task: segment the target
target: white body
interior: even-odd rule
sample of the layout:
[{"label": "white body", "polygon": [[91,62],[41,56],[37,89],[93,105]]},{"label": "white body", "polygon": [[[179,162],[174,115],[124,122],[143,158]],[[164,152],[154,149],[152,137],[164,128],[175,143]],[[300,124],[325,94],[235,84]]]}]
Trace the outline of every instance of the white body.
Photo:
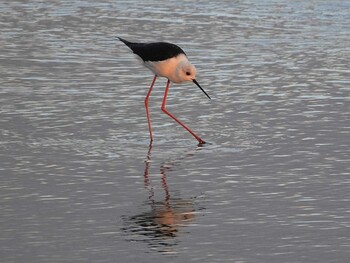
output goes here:
[{"label": "white body", "polygon": [[186,81],[191,81],[195,79],[196,71],[195,67],[189,62],[187,58],[183,53],[177,56],[166,60],[160,61],[147,61],[144,63],[146,67],[150,69],[155,75],[169,79],[172,83],[180,83]]}]

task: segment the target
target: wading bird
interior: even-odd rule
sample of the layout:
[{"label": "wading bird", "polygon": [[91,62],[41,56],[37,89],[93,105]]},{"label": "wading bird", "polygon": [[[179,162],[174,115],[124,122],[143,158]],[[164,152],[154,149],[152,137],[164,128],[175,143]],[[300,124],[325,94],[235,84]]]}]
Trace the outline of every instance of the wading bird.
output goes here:
[{"label": "wading bird", "polygon": [[196,69],[189,61],[184,51],[177,45],[165,42],[143,43],[133,43],[119,37],[117,38],[131,49],[133,53],[141,58],[145,66],[155,74],[152,82],[145,99],[145,105],[151,143],[153,140],[152,131],[148,103],[151,92],[157,78],[158,77],[164,77],[168,79],[166,86],[161,108],[164,113],[165,113],[177,122],[184,128],[194,137],[195,137],[200,144],[204,144],[205,142],[189,128],[185,125],[166,109],[166,101],[170,85],[170,82],[179,83],[187,81],[191,81],[201,89],[209,99],[211,99],[195,79]]}]

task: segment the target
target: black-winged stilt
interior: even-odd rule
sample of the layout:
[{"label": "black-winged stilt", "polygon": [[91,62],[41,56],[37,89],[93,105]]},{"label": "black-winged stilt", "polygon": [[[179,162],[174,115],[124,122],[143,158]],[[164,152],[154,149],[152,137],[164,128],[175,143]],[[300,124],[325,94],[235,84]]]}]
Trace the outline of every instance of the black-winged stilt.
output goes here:
[{"label": "black-winged stilt", "polygon": [[144,65],[152,71],[155,75],[145,99],[145,106],[151,143],[153,140],[152,131],[148,106],[149,98],[157,77],[164,77],[168,79],[166,86],[161,108],[163,112],[167,114],[184,128],[193,136],[197,139],[200,144],[206,143],[202,139],[180,121],[166,109],[166,101],[170,85],[170,82],[179,83],[187,81],[192,81],[202,90],[209,99],[211,99],[195,79],[196,69],[189,61],[184,51],[179,47],[177,45],[165,42],[145,43],[133,43],[119,37],[117,38],[121,41],[143,60]]}]

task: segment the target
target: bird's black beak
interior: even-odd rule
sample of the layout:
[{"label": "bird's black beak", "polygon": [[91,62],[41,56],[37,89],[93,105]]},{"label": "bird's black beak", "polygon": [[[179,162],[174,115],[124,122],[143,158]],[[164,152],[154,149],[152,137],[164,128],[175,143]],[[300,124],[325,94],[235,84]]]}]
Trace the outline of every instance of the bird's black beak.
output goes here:
[{"label": "bird's black beak", "polygon": [[207,97],[211,100],[210,96],[209,96],[199,84],[196,80],[196,79],[191,80],[200,88]]}]

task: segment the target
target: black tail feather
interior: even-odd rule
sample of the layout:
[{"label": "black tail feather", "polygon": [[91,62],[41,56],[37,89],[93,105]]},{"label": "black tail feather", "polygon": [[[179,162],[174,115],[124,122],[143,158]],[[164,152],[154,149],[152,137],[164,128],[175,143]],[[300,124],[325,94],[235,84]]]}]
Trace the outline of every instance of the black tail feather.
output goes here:
[{"label": "black tail feather", "polygon": [[129,47],[130,47],[132,43],[122,38],[118,37],[117,37],[119,40]]}]

